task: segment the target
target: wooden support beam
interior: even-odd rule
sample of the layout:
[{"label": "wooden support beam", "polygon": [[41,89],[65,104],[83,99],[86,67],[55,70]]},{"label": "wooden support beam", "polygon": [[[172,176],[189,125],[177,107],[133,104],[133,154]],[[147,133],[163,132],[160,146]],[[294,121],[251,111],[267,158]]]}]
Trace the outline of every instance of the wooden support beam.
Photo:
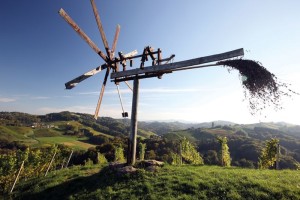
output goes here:
[{"label": "wooden support beam", "polygon": [[133,95],[132,105],[131,120],[131,132],[130,137],[129,148],[128,148],[130,151],[129,156],[127,159],[127,163],[130,165],[134,165],[136,160],[136,154],[137,136],[137,121],[138,123],[137,116],[138,107],[139,91],[139,80],[137,77],[135,80],[134,78]]},{"label": "wooden support beam", "polygon": [[157,59],[155,58],[154,49],[152,47],[148,46],[147,49],[148,52],[152,60],[153,60]]},{"label": "wooden support beam", "polygon": [[122,78],[118,78],[110,81],[113,82],[118,83],[120,82],[133,80],[137,78],[139,79],[143,79],[157,77],[160,79],[161,79],[162,75],[166,73],[173,73],[171,72],[164,72],[162,73],[154,73],[146,74],[135,76],[130,76]]},{"label": "wooden support beam", "polygon": [[170,63],[168,62],[171,61],[175,56],[175,54],[173,54],[169,57],[164,59],[161,59],[161,62],[166,62],[164,64]]},{"label": "wooden support beam", "polygon": [[212,55],[204,57],[201,57],[189,60],[178,62],[171,63],[169,64],[159,65],[148,67],[143,68],[145,69],[139,69],[139,68],[131,70],[118,72],[114,73],[111,74],[111,79],[119,78],[127,76],[137,75],[147,73],[155,73],[163,71],[169,71],[190,66],[198,65],[206,63],[218,61],[244,55],[244,52],[242,48],[240,49],[234,50],[232,51],[219,54]]},{"label": "wooden support beam", "polygon": [[160,65],[161,64],[162,56],[161,50],[162,49],[158,48],[158,59],[157,64]]}]

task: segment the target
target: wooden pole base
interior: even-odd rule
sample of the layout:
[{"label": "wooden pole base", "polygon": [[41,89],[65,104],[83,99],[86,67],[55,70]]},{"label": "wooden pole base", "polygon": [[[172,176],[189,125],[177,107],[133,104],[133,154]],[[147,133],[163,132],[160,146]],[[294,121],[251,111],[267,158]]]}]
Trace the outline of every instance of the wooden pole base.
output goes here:
[{"label": "wooden pole base", "polygon": [[139,89],[139,80],[137,76],[134,80],[133,93],[132,107],[131,118],[131,128],[129,145],[128,146],[129,156],[127,159],[127,164],[132,165],[134,165],[136,161],[136,155],[137,137],[137,113],[138,107]]}]

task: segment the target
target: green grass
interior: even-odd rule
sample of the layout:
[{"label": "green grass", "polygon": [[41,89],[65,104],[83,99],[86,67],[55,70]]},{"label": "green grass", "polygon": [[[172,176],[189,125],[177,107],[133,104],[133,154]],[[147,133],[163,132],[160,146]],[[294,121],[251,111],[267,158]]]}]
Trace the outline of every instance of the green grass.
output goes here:
[{"label": "green grass", "polygon": [[34,128],[28,127],[6,126],[0,126],[0,139],[6,140],[9,142],[17,141],[20,143],[30,146],[39,147],[44,146],[48,146],[54,144],[64,144],[74,149],[81,149],[85,150],[91,147],[95,147],[95,145],[88,143],[88,138],[86,137],[80,138],[73,136],[64,135],[66,126],[69,125],[77,126],[81,129],[87,129],[95,135],[101,135],[108,138],[113,138],[113,136],[109,135],[96,131],[89,127],[87,127],[75,121],[61,121],[57,122],[50,123],[48,124],[56,127],[54,128]]},{"label": "green grass", "polygon": [[268,170],[254,170],[235,168],[224,168],[213,166],[165,166],[159,172],[153,173],[140,170],[137,174],[131,175],[119,175],[105,168],[96,165],[91,167],[76,167],[50,173],[48,177],[28,180],[17,185],[15,192],[10,196],[19,199],[234,199],[300,199],[300,178],[299,171],[294,171],[284,170],[280,171]]},{"label": "green grass", "polygon": [[0,139],[2,140],[6,140],[9,142],[17,141],[28,145],[36,144],[37,142],[33,139],[31,137],[33,133],[32,128],[28,127],[24,127],[6,126],[0,126]]},{"label": "green grass", "polygon": [[113,136],[100,132],[96,131],[90,127],[83,125],[81,123],[74,121],[58,121],[56,122],[50,123],[56,126],[62,128],[60,129],[65,129],[65,128],[69,123],[69,125],[78,126],[80,130],[81,129],[86,129],[88,130],[95,135],[101,135],[109,138],[113,138]]},{"label": "green grass", "polygon": [[150,138],[151,135],[156,135],[156,134],[150,131],[147,131],[142,129],[138,129],[138,136],[141,136],[143,138]]},{"label": "green grass", "polygon": [[87,149],[91,147],[95,147],[95,145],[90,144],[86,142],[84,142],[88,140],[88,138],[86,137],[79,138],[75,136],[56,136],[52,137],[40,137],[34,138],[39,141],[39,145],[37,146],[45,146],[55,144],[63,144],[70,147],[70,148],[79,149]]},{"label": "green grass", "polygon": [[41,128],[39,129],[35,129],[34,132],[34,136],[37,137],[48,137],[59,136],[63,134],[63,132],[52,128]]}]

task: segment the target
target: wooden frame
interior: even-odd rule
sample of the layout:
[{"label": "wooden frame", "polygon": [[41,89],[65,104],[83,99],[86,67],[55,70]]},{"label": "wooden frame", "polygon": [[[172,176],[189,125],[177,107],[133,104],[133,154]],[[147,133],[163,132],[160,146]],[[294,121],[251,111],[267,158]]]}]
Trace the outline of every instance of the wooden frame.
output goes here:
[{"label": "wooden frame", "polygon": [[[244,51],[243,48],[219,54],[212,55],[204,57],[201,57],[193,59],[177,62],[161,65],[157,65],[149,67],[145,67],[144,69],[136,69],[118,72],[111,73],[111,79],[115,79],[130,76],[134,76],[142,74],[151,73],[161,73],[170,72],[173,70],[191,66],[204,64],[206,63],[218,61],[235,57],[242,56],[244,55]],[[118,83],[118,80],[114,80],[117,81]]]}]

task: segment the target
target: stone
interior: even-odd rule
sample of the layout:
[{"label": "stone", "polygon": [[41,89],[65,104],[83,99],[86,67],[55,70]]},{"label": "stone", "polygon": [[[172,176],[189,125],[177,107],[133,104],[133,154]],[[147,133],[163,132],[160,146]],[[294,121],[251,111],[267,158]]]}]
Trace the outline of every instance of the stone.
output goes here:
[{"label": "stone", "polygon": [[117,171],[118,173],[125,174],[131,174],[136,172],[138,170],[132,166],[124,166],[126,167],[118,168]]}]

